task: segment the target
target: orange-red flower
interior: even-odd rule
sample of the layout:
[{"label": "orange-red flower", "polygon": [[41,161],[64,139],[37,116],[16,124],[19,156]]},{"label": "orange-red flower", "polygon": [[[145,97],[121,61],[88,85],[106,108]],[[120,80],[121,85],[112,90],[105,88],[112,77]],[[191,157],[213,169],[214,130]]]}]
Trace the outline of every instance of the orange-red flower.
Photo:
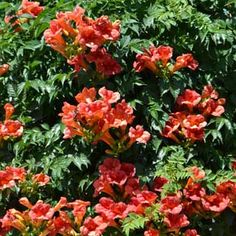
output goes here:
[{"label": "orange-red flower", "polygon": [[207,122],[205,120],[204,116],[200,115],[188,115],[182,122],[182,130],[186,138],[193,140],[191,141],[202,140],[204,137],[204,128],[207,124]]},{"label": "orange-red flower", "polygon": [[108,16],[102,16],[94,20],[84,15],[85,10],[78,6],[72,11],[57,13],[56,18],[50,22],[50,28],[43,33],[47,44],[67,58],[67,62],[74,67],[76,72],[83,70],[87,71],[92,69],[91,63],[94,63],[96,67],[95,69],[98,74],[100,79],[106,77],[112,76],[121,72],[121,67],[106,50],[103,46],[106,42],[119,40],[120,32],[120,22],[116,20],[113,24],[109,19]]},{"label": "orange-red flower", "polygon": [[207,124],[207,119],[210,115],[213,116],[220,116],[224,111],[224,107],[225,99],[222,98],[218,99],[219,94],[210,84],[204,87],[201,95],[194,90],[187,89],[180,95],[178,97],[176,101],[176,112],[171,114],[161,134],[165,137],[171,139],[177,143],[180,143],[182,139],[187,139],[192,143],[198,140],[200,141],[203,140],[205,134],[204,129]]},{"label": "orange-red flower", "polygon": [[135,210],[135,207],[130,205],[128,205],[122,202],[117,202],[119,203],[114,202],[113,200],[109,198],[104,197],[100,199],[98,204],[95,205],[95,209],[96,213],[100,214],[103,218],[108,220],[108,222],[117,219],[122,219],[126,218],[129,213]]},{"label": "orange-red flower", "polygon": [[185,231],[184,236],[200,236],[195,229],[189,229]]},{"label": "orange-red flower", "polygon": [[[143,126],[137,125],[135,129],[131,127],[128,132],[128,126],[133,122],[134,116],[132,107],[127,104],[124,99],[119,103],[120,94],[102,87],[98,91],[99,99],[96,99],[97,93],[94,87],[89,89],[85,88],[74,97],[78,101],[78,106],[71,105],[65,102],[61,112],[58,116],[62,116],[62,121],[66,126],[64,133],[64,138],[71,138],[76,135],[83,136],[88,141],[94,143],[101,141],[105,142],[111,149],[106,151],[115,154],[125,151],[135,142],[140,143],[145,143],[150,139],[150,134],[141,127]],[[116,135],[113,135],[114,131]]]},{"label": "orange-red flower", "polygon": [[80,200],[76,200],[76,201],[68,203],[67,206],[68,207],[74,208],[73,209],[73,211],[72,211],[74,218],[75,223],[79,226],[80,226],[83,219],[86,213],[87,208],[90,204],[90,202],[86,201],[87,202]]},{"label": "orange-red flower", "polygon": [[112,76],[121,72],[121,67],[112,57],[106,50],[105,48],[99,48],[97,49],[92,51],[86,55],[85,56],[86,60],[90,63],[95,63],[96,67],[96,71],[101,74],[105,76]]},{"label": "orange-red flower", "polygon": [[149,229],[144,232],[144,236],[159,236],[160,235],[160,231],[155,229]]},{"label": "orange-red flower", "polygon": [[0,76],[1,76],[7,73],[9,69],[9,65],[7,64],[2,64],[4,65],[0,65]]},{"label": "orange-red flower", "polygon": [[10,103],[6,103],[4,107],[5,111],[5,119],[3,123],[1,121],[0,124],[0,143],[4,141],[2,140],[6,140],[10,137],[14,137],[15,138],[23,135],[23,127],[21,123],[17,120],[12,120],[10,119],[12,115],[14,112],[14,108]]},{"label": "orange-red flower", "polygon": [[37,174],[33,176],[33,181],[37,183],[39,186],[43,186],[47,184],[50,180],[50,177],[47,175],[42,173],[38,173],[40,174]]},{"label": "orange-red flower", "polygon": [[152,46],[148,49],[145,49],[143,53],[139,54],[136,55],[136,61],[134,61],[133,66],[136,72],[140,72],[146,69],[147,69],[158,75],[162,77],[167,78],[171,75],[176,71],[181,69],[182,68],[187,67],[192,70],[195,70],[198,66],[198,62],[193,58],[192,54],[184,54],[176,58],[176,62],[174,65],[170,63],[170,59],[172,58],[173,52],[173,48],[169,46],[166,46],[162,45],[158,47]]},{"label": "orange-red flower", "polygon": [[144,53],[136,55],[136,61],[134,61],[133,66],[136,72],[140,72],[144,70],[144,69],[148,69],[152,71],[153,73],[157,73],[159,70],[157,66],[154,57],[155,59],[156,48],[153,46],[148,49],[150,50],[145,49]]},{"label": "orange-red flower", "polygon": [[183,214],[168,214],[164,219],[164,223],[168,226],[169,230],[174,231],[178,231],[180,228],[188,226],[190,222],[188,220],[187,216]]},{"label": "orange-red flower", "polygon": [[7,166],[5,169],[6,172],[8,172],[6,173],[10,175],[13,180],[22,181],[26,180],[25,179],[26,174],[26,170],[24,168],[20,167],[15,167]]},{"label": "orange-red flower", "polygon": [[224,112],[225,110],[223,106],[225,103],[225,99],[223,98],[219,98],[218,100],[219,95],[217,91],[210,85],[206,85],[208,86],[204,86],[204,88],[202,92],[202,101],[198,105],[199,110],[201,111],[204,116],[211,116],[209,115],[216,116],[221,116]]},{"label": "orange-red flower", "polygon": [[45,29],[44,36],[46,43],[50,45],[54,50],[59,52],[60,53],[64,56],[66,56],[66,42],[63,37],[62,34],[62,30],[58,24],[59,23],[55,20],[54,20],[50,22],[50,28],[46,30]]},{"label": "orange-red flower", "polygon": [[173,72],[174,72],[181,69],[182,68],[188,67],[188,68],[192,70],[196,70],[198,66],[198,62],[193,58],[192,54],[188,53],[189,54],[184,54],[182,55],[177,57],[176,59],[176,63],[174,65]]},{"label": "orange-red flower", "polygon": [[205,210],[210,211],[217,213],[221,212],[227,208],[229,203],[230,203],[230,199],[228,198],[229,197],[222,194],[216,193],[212,195],[207,195],[202,198],[201,200],[203,207]]},{"label": "orange-red flower", "polygon": [[22,2],[20,8],[17,13],[17,15],[28,14],[29,14],[35,17],[39,15],[44,9],[44,7],[40,6],[40,3],[38,2],[30,2],[27,0],[22,0]]},{"label": "orange-red flower", "polygon": [[33,205],[29,212],[29,216],[33,221],[36,220],[48,220],[52,218],[54,214],[54,210],[50,205],[45,203],[41,200],[38,200],[35,205]]},{"label": "orange-red flower", "polygon": [[134,206],[135,206],[135,212],[138,214],[144,214],[146,208],[150,206],[155,203],[155,202],[157,198],[157,194],[151,191],[145,190],[142,191],[138,193],[134,196],[131,199],[131,200],[130,204]]},{"label": "orange-red flower", "polygon": [[216,190],[218,194],[219,193],[222,194],[227,197],[231,200],[233,204],[236,204],[236,182],[230,181],[225,181],[227,182],[222,182],[222,183],[218,185]]},{"label": "orange-red flower", "polygon": [[202,197],[204,197],[206,193],[205,189],[200,185],[202,184],[196,183],[188,185],[184,190],[183,189],[184,195],[185,197],[193,201],[200,201]]},{"label": "orange-red flower", "polygon": [[[32,18],[36,18],[44,9],[44,7],[40,6],[40,3],[38,2],[31,2],[27,0],[22,0],[22,2],[19,9],[16,13],[16,15],[7,16],[6,15],[4,20],[6,24],[11,23],[11,25],[14,29],[15,32],[19,32],[22,31],[21,23],[26,23],[31,19],[29,18],[24,17],[24,14],[29,14]],[[13,20],[13,24],[12,22]]]},{"label": "orange-red flower", "polygon": [[7,188],[11,188],[15,186],[15,182],[13,178],[12,179],[12,174],[5,171],[0,171],[0,190],[6,189]]},{"label": "orange-red flower", "polygon": [[156,53],[153,53],[152,60],[153,62],[154,60],[157,64],[157,62],[160,61],[162,62],[162,66],[165,67],[168,62],[172,57],[173,53],[173,48],[169,46],[164,46],[162,45],[158,47],[154,50],[152,50]]},{"label": "orange-red flower", "polygon": [[131,127],[130,127],[128,135],[129,135],[130,140],[128,144],[130,146],[135,142],[139,143],[143,143],[146,144],[149,140],[151,136],[149,132],[145,131],[144,130],[142,126],[138,125],[135,128]]},{"label": "orange-red flower", "polygon": [[20,231],[20,232],[24,232],[26,225],[24,223],[24,216],[21,212],[14,209],[9,209],[2,219],[0,220],[2,225],[1,226],[2,228],[10,231],[13,227],[14,228]]},{"label": "orange-red flower", "polygon": [[100,216],[96,216],[95,218],[87,217],[84,222],[83,224],[84,225],[80,227],[80,231],[82,236],[87,236],[91,235],[98,236],[102,235],[102,234],[108,226],[110,224],[107,221],[107,220]]},{"label": "orange-red flower", "polygon": [[194,90],[187,89],[179,96],[178,97],[176,101],[176,103],[180,106],[184,107],[185,105],[191,112],[192,110],[192,109],[198,105],[201,100],[201,95]]},{"label": "orange-red flower", "polygon": [[174,195],[172,196],[168,196],[164,198],[161,200],[161,204],[160,211],[166,214],[178,214],[182,211],[182,207],[181,200],[178,195]]}]

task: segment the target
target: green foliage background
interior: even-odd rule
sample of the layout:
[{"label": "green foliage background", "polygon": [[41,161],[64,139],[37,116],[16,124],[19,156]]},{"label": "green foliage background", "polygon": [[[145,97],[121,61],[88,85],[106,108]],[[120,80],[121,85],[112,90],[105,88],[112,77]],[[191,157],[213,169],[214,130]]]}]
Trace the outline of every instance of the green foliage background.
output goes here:
[{"label": "green foliage background", "polygon": [[[10,64],[10,71],[4,76],[0,77],[0,106],[3,116],[3,107],[6,102],[11,102],[16,108],[15,117],[23,122],[25,130],[23,137],[18,140],[7,143],[5,147],[0,150],[1,166],[13,164],[24,166],[34,172],[43,171],[52,177],[52,186],[43,194],[44,198],[58,199],[61,195],[65,195],[70,199],[80,198],[90,200],[93,193],[92,182],[97,176],[97,167],[105,157],[105,145],[100,144],[92,147],[79,138],[71,140],[63,140],[62,135],[63,127],[58,116],[64,101],[75,103],[74,97],[85,86],[99,88],[104,85],[111,90],[118,91],[135,109],[136,120],[137,124],[142,124],[152,135],[152,139],[147,146],[138,145],[133,147],[127,152],[120,156],[121,161],[133,162],[136,166],[143,182],[147,182],[152,179],[157,170],[164,173],[166,163],[183,163],[179,165],[172,165],[169,172],[181,172],[188,165],[195,164],[211,170],[210,178],[216,181],[218,171],[228,171],[231,161],[236,155],[236,2],[232,0],[98,0],[89,1],[55,0],[42,0],[40,4],[46,6],[45,11],[29,23],[22,26],[25,31],[17,33],[4,23],[4,16],[18,10],[20,1],[0,1],[0,64],[6,63]],[[121,38],[116,44],[108,45],[109,50],[122,66],[122,73],[107,80],[101,81],[91,81],[86,73],[75,74],[64,58],[45,44],[43,33],[49,26],[50,20],[54,18],[57,11],[72,10],[77,4],[86,9],[86,14],[94,18],[104,15],[110,16],[112,20],[120,19],[122,24]],[[176,145],[172,142],[160,136],[160,132],[173,108],[176,97],[186,88],[191,88],[200,92],[204,85],[212,83],[222,97],[226,98],[226,111],[222,117],[213,119],[207,127],[205,141],[189,147]],[[139,74],[133,70],[132,64],[135,59],[135,55],[151,45],[168,45],[174,47],[174,58],[183,53],[192,52],[194,56],[199,62],[199,69],[193,73],[188,70],[183,70],[177,73],[169,80],[156,78],[151,74],[146,72]],[[225,220],[216,220],[216,222],[203,222],[199,223],[203,235],[233,235],[230,230],[234,216],[230,213],[223,216]]]}]

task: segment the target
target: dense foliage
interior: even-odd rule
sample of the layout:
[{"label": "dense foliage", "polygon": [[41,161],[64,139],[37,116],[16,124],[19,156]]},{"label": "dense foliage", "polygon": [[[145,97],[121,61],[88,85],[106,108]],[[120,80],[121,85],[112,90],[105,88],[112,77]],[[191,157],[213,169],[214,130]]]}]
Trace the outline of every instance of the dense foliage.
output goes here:
[{"label": "dense foliage", "polygon": [[236,2],[231,0],[92,0],[42,0],[38,2],[12,0],[0,2],[0,156],[1,160],[0,183],[1,235],[140,235],[231,236],[235,235],[236,207],[236,70]]}]

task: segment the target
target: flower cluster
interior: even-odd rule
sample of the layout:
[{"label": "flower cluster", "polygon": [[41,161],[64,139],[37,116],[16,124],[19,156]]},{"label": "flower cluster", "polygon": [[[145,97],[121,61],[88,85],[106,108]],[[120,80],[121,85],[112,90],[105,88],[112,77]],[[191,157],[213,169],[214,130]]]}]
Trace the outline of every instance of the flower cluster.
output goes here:
[{"label": "flower cluster", "polygon": [[124,99],[120,102],[117,101],[120,99],[120,94],[102,87],[98,92],[100,99],[96,99],[97,93],[96,88],[84,88],[81,93],[78,93],[75,98],[79,105],[75,106],[65,102],[62,109],[63,113],[58,114],[62,117],[62,121],[66,127],[64,131],[64,138],[71,138],[76,135],[84,137],[86,141],[95,143],[102,141],[109,145],[111,150],[107,150],[108,153],[117,154],[126,150],[132,146],[134,142],[146,144],[150,138],[150,134],[144,130],[142,126],[138,125],[135,127],[128,128],[132,123],[134,119],[133,111],[132,107],[127,104]]},{"label": "flower cluster", "polygon": [[44,7],[40,6],[40,3],[38,2],[30,2],[27,0],[22,0],[22,1],[21,5],[19,9],[16,13],[16,15],[8,16],[5,17],[5,23],[11,23],[12,27],[16,28],[15,29],[15,32],[18,32],[22,30],[21,26],[20,25],[29,21],[30,18],[27,18],[23,15],[27,14],[31,16],[32,18],[36,18],[44,9]]},{"label": "flower cluster", "polygon": [[224,98],[220,98],[218,93],[210,84],[204,87],[201,95],[194,90],[187,89],[177,98],[176,103],[176,112],[171,114],[162,133],[163,136],[171,139],[178,143],[180,143],[182,139],[186,139],[191,141],[192,143],[198,140],[203,140],[204,136],[204,128],[207,124],[207,119],[212,116],[219,117],[224,113],[224,108],[225,100]]},{"label": "flower cluster", "polygon": [[43,33],[47,44],[67,58],[67,62],[75,67],[75,71],[79,71],[82,69],[86,71],[91,70],[91,64],[94,63],[96,68],[96,72],[105,78],[116,74],[121,71],[121,67],[106,50],[103,45],[108,42],[113,42],[119,39],[120,33],[120,22],[116,20],[113,24],[109,19],[108,16],[102,16],[94,20],[84,15],[85,10],[78,6],[72,11],[64,12],[60,12],[57,14],[55,19],[50,22],[50,28]]},{"label": "flower cluster", "polygon": [[[48,235],[78,235],[76,230],[81,224],[83,219],[86,212],[87,206],[89,206],[91,202],[86,202],[81,200],[77,200],[73,202],[68,202],[65,197],[61,197],[58,203],[53,207],[49,204],[39,200],[33,205],[25,196],[19,200],[20,204],[24,206],[29,209],[22,212],[15,209],[9,209],[0,221],[1,223],[1,227],[0,231],[1,235],[5,235],[10,232],[14,229],[21,232],[21,235],[25,235],[29,233],[35,235],[47,236]],[[71,212],[73,216],[73,221],[70,217]]]},{"label": "flower cluster", "polygon": [[0,76],[1,76],[7,73],[9,69],[9,65],[7,64],[2,64],[4,65],[0,65]]},{"label": "flower cluster", "polygon": [[188,68],[192,70],[194,70],[198,67],[198,63],[193,57],[191,53],[181,55],[177,57],[175,63],[173,64],[169,62],[173,55],[173,48],[169,46],[164,46],[162,45],[158,47],[152,46],[148,49],[145,49],[144,53],[136,55],[136,60],[133,64],[133,66],[136,72],[140,72],[144,70],[145,69],[147,69],[158,75],[162,77],[167,77],[167,78],[173,74],[175,72],[183,68]]},{"label": "flower cluster", "polygon": [[47,184],[50,180],[50,177],[42,173],[37,174],[33,175],[31,173],[27,173],[25,169],[21,167],[17,167],[7,166],[4,170],[0,170],[0,190],[2,191],[6,189],[10,189],[18,185],[24,185],[25,182],[29,180],[30,180],[31,184],[32,185],[43,186]]},{"label": "flower cluster", "polygon": [[98,215],[93,219],[89,217],[90,223],[99,220],[100,224],[94,224],[90,231],[88,227],[85,235],[94,235],[90,232],[95,232],[101,236],[107,227],[120,227],[121,221],[129,217],[129,213],[138,214],[146,219],[145,223],[146,229],[143,235],[149,235],[172,234],[177,235],[184,230],[183,235],[188,236],[199,236],[195,229],[185,229],[189,225],[192,217],[196,216],[206,218],[212,218],[217,216],[228,207],[235,211],[236,209],[236,183],[229,180],[222,182],[216,186],[216,192],[209,194],[209,190],[203,188],[205,176],[204,171],[195,166],[187,169],[191,176],[187,179],[186,183],[182,183],[182,188],[175,193],[170,193],[163,196],[161,194],[163,187],[171,181],[163,177],[155,177],[150,191],[146,185],[141,185],[139,180],[135,175],[136,171],[134,165],[127,163],[120,163],[120,161],[113,158],[107,158],[99,168],[100,177],[94,182],[95,196],[102,194],[108,195],[105,197],[101,197],[98,204],[94,207],[95,211]]},{"label": "flower cluster", "polygon": [[[128,197],[133,196],[133,194],[138,193],[141,191],[138,178],[135,177],[136,171],[135,167],[133,164],[125,163],[120,163],[119,159],[112,158],[108,158],[104,160],[103,164],[99,166],[99,170],[100,176],[94,183],[95,192],[94,195],[95,197],[102,193],[105,193],[114,199],[116,199],[116,197],[124,199]],[[146,186],[143,186],[142,189],[147,189]],[[114,186],[116,186],[114,191]]]},{"label": "flower cluster", "polygon": [[14,108],[10,103],[6,103],[4,107],[5,111],[5,119],[2,124],[2,122],[0,122],[0,144],[2,144],[4,140],[6,140],[10,138],[11,137],[15,138],[21,136],[23,132],[23,127],[20,121],[16,120],[12,120],[10,119],[12,115],[14,112]]},{"label": "flower cluster", "polygon": [[[121,228],[123,223],[129,218],[130,214],[137,215],[145,219],[144,230],[144,236],[174,235],[195,236],[199,236],[197,229],[187,228],[190,224],[192,217],[200,217],[206,219],[213,218],[219,215],[228,207],[236,213],[236,183],[231,180],[226,180],[216,185],[216,192],[211,192],[205,188],[205,172],[196,166],[186,169],[190,177],[181,183],[182,188],[173,193],[162,194],[163,189],[166,184],[171,184],[171,180],[161,177],[156,177],[150,187],[150,191],[147,185],[141,184],[139,179],[136,175],[136,169],[134,165],[130,163],[122,163],[118,160],[114,158],[107,158],[99,167],[100,177],[95,181],[93,185],[95,189],[95,197],[101,196],[98,203],[93,207],[96,215],[87,215],[87,208],[91,203],[87,201],[77,200],[69,203],[65,197],[61,197],[59,202],[54,206],[39,200],[33,205],[25,196],[19,200],[20,204],[28,208],[24,211],[20,211],[15,209],[9,209],[6,213],[0,220],[0,232],[2,236],[14,230],[20,231],[22,235],[29,233],[42,236],[53,235],[80,235],[85,236],[94,235],[98,236],[103,235],[108,227]],[[7,167],[5,171],[11,174],[13,181],[24,181],[26,174],[24,168]],[[39,175],[34,175],[34,179],[46,178]]]}]

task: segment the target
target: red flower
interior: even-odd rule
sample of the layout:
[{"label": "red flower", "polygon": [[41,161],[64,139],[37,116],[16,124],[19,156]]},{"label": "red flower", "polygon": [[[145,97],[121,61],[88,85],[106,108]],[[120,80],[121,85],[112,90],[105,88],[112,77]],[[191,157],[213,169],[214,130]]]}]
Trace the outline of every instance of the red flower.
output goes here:
[{"label": "red flower", "polygon": [[236,183],[232,181],[228,181],[224,182],[218,185],[216,191],[218,192],[216,193],[222,194],[226,197],[227,197],[232,201],[235,203],[236,203]]},{"label": "red flower", "polygon": [[172,56],[173,50],[173,48],[166,46],[160,45],[162,46],[157,47],[151,46],[147,51],[146,48],[143,54],[137,54],[136,56],[136,60],[133,64],[133,66],[136,71],[136,72],[140,72],[146,68],[150,70],[154,73],[157,73],[159,70],[157,64],[160,60],[162,62],[162,66],[165,67],[167,63]]},{"label": "red flower", "polygon": [[12,115],[14,112],[15,111],[14,106],[9,103],[7,103],[4,105],[5,113],[5,120],[9,120]]},{"label": "red flower", "polygon": [[62,113],[59,113],[59,116],[62,116],[62,122],[67,126],[65,130],[64,131],[64,138],[70,138],[76,135],[83,136],[83,132],[82,128],[78,122],[77,123],[75,119],[77,111],[77,107],[69,104],[70,103],[64,102],[64,104],[62,108]]},{"label": "red flower", "polygon": [[156,177],[153,181],[152,189],[156,192],[161,192],[163,188],[163,187],[167,182],[168,184],[168,179],[167,179],[164,177]]},{"label": "red flower", "polygon": [[182,93],[183,94],[179,96],[176,101],[177,104],[182,107],[186,106],[191,112],[193,108],[197,106],[197,105],[201,100],[201,95],[194,90],[187,89]]},{"label": "red flower", "polygon": [[0,65],[0,76],[1,76],[7,73],[9,69],[9,65],[7,64],[2,64],[4,65]]},{"label": "red flower", "polygon": [[10,175],[13,180],[15,180],[24,181],[25,179],[26,172],[24,168],[19,168],[15,167],[7,166],[5,169],[8,174]]},{"label": "red flower", "polygon": [[132,123],[134,118],[133,112],[133,108],[125,102],[124,98],[120,103],[117,103],[114,110],[113,109],[113,113],[115,117],[115,121],[114,123],[115,127],[118,126],[125,126]]},{"label": "red flower", "polygon": [[158,69],[155,62],[155,58],[153,61],[153,58],[156,52],[156,48],[152,46],[152,47],[149,48],[149,50],[145,50],[145,52],[141,54],[137,54],[136,57],[136,61],[134,61],[133,66],[136,72],[140,72],[144,70],[144,69],[148,69],[152,71],[153,73],[157,73],[158,71]]},{"label": "red flower", "polygon": [[205,196],[206,193],[204,187],[203,189],[199,183],[193,183],[195,184],[191,184],[186,187],[183,191],[186,198],[191,199],[193,201],[197,201],[201,200],[201,198]]},{"label": "red flower", "polygon": [[178,230],[180,228],[188,226],[190,222],[188,220],[187,216],[183,214],[168,214],[164,219],[164,223],[167,225],[170,230]]},{"label": "red flower", "polygon": [[222,115],[223,114],[225,110],[223,106],[221,106],[225,104],[225,99],[222,98],[217,100],[209,99],[207,100],[202,102],[198,105],[200,110],[204,116],[208,116],[210,115],[218,117]]},{"label": "red flower", "polygon": [[91,48],[92,51],[95,51],[101,46],[105,43],[106,39],[104,38],[103,38],[102,34],[93,27],[91,18],[87,20],[90,21],[90,24],[80,24],[79,29],[79,31],[76,38],[76,43],[79,43],[80,46],[85,49],[86,47]]},{"label": "red flower", "polygon": [[95,218],[91,218],[91,217],[86,218],[83,224],[84,225],[80,227],[80,231],[82,236],[98,236],[102,235],[102,234],[108,226],[110,224],[104,218],[100,216],[96,216]]},{"label": "red flower", "polygon": [[101,48],[90,52],[90,53],[85,56],[88,62],[90,63],[94,62],[96,66],[96,71],[105,76],[112,76],[121,72],[121,67],[112,57],[106,50],[105,48]]},{"label": "red flower", "polygon": [[7,188],[11,188],[15,186],[15,182],[12,177],[14,177],[11,175],[13,174],[6,171],[0,171],[0,190],[2,190]]},{"label": "red flower", "polygon": [[200,115],[189,115],[182,121],[183,131],[183,132],[186,138],[188,138],[194,141],[197,140],[202,140],[204,137],[204,128],[207,124],[207,122],[205,120],[204,116]]},{"label": "red flower", "polygon": [[137,194],[141,192],[140,184],[139,183],[139,179],[137,178],[129,178],[126,183],[125,188],[125,195],[132,195],[130,196]]},{"label": "red flower", "polygon": [[205,196],[205,197],[201,199],[202,203],[203,206],[205,210],[212,211],[217,213],[221,212],[227,208],[230,201],[230,199],[222,194],[220,194],[216,193],[216,194]]},{"label": "red flower", "polygon": [[130,163],[122,163],[120,169],[122,171],[124,171],[128,178],[134,177],[136,173],[136,169],[134,165]]},{"label": "red flower", "polygon": [[136,126],[136,130],[134,131],[135,139],[129,138],[129,133],[127,133],[128,128],[127,126],[133,122],[134,116],[132,107],[123,100],[121,102],[117,102],[120,98],[120,94],[102,87],[98,92],[101,98],[96,100],[97,91],[93,88],[88,89],[84,88],[82,92],[76,95],[75,99],[80,103],[76,106],[71,105],[65,102],[61,112],[58,116],[62,116],[62,122],[66,125],[66,129],[64,131],[64,138],[70,138],[76,135],[83,136],[86,141],[96,144],[99,140],[105,142],[112,149],[105,152],[116,154],[127,150],[135,140],[140,143],[146,142],[150,136],[148,132],[144,131],[141,126]]},{"label": "red flower", "polygon": [[112,221],[118,218],[118,219],[122,219],[126,218],[129,213],[135,209],[133,206],[130,206],[122,202],[115,203],[114,201],[108,198],[107,198],[104,197],[99,200],[99,204],[96,205],[95,208],[96,213],[100,214],[104,219],[108,219],[108,221]]},{"label": "red flower", "polygon": [[49,221],[46,230],[45,228],[45,233],[43,230],[42,234],[55,235],[59,234],[62,235],[70,235],[73,233],[75,233],[72,225],[73,225],[70,219],[70,218],[66,212],[60,210],[59,215],[60,216],[54,217]]},{"label": "red flower", "polygon": [[39,174],[37,174],[33,176],[33,181],[37,183],[39,186],[43,186],[47,184],[50,180],[50,177],[48,175],[41,173]]},{"label": "red flower", "polygon": [[210,116],[208,115],[217,116],[221,116],[222,112],[223,114],[225,110],[223,106],[225,103],[225,99],[223,98],[218,99],[219,95],[217,91],[210,85],[206,85],[203,90],[202,93],[202,101],[199,105],[198,103],[198,107],[204,116]]},{"label": "red flower", "polygon": [[150,206],[156,201],[157,197],[157,195],[153,192],[145,190],[144,191],[137,193],[137,195],[131,198],[131,200],[130,204],[134,206],[135,208],[135,212],[138,214],[144,214],[146,208]]},{"label": "red flower", "polygon": [[151,136],[149,132],[145,131],[144,130],[142,126],[138,125],[135,128],[131,127],[130,127],[128,135],[129,135],[130,139],[129,144],[127,144],[131,146],[135,141],[139,143],[143,143],[146,144],[149,140]]},{"label": "red flower", "polygon": [[185,231],[184,236],[200,236],[195,229],[189,229]]},{"label": "red flower", "polygon": [[39,7],[40,3],[38,2],[30,2],[27,0],[22,0],[22,3],[20,9],[17,13],[17,15],[28,14],[29,14],[36,17],[37,16],[44,10],[44,7],[40,6]]},{"label": "red flower", "polygon": [[58,23],[57,20],[52,20],[50,23],[50,28],[44,31],[44,36],[46,43],[50,45],[54,50],[59,52],[60,53],[64,56],[67,57],[66,54],[66,42],[63,37],[62,29]]},{"label": "red flower", "polygon": [[94,27],[102,36],[105,40],[109,40],[114,41],[118,40],[120,36],[120,21],[116,21],[113,23],[109,20],[108,16],[101,16],[93,22]]},{"label": "red flower", "polygon": [[204,178],[205,178],[205,172],[206,171],[202,170],[196,166],[194,166],[189,169],[192,173],[193,175],[193,179],[196,180],[200,180]]},{"label": "red flower", "polygon": [[[82,69],[87,70],[88,66],[88,65],[83,54],[78,54],[80,55],[77,55],[73,57],[72,57],[69,59],[67,61],[68,64],[74,67],[75,72],[79,72]],[[54,50],[56,50],[55,48]]]},{"label": "red flower", "polygon": [[204,86],[204,88],[202,92],[202,99],[203,99],[207,98],[218,99],[219,95],[219,93],[212,87],[213,86],[209,84],[209,85]]},{"label": "red flower", "polygon": [[111,197],[115,197],[115,194],[113,189],[110,183],[105,176],[101,175],[103,176],[99,176],[101,177],[95,181],[94,180],[93,186],[95,190],[94,195],[94,197],[98,196],[101,192],[103,192],[111,196]]},{"label": "red flower", "polygon": [[159,236],[160,235],[160,231],[155,229],[148,229],[150,230],[146,230],[144,233],[144,236]]},{"label": "red flower", "polygon": [[104,101],[110,104],[115,103],[120,99],[120,94],[118,92],[114,92],[110,90],[108,90],[104,87],[100,88],[98,92],[102,99]]},{"label": "red flower", "polygon": [[86,202],[81,200],[77,200],[73,202],[67,204],[67,207],[72,207],[73,209],[73,213],[72,211],[74,218],[75,216],[75,223],[80,226],[85,214],[86,214],[87,207],[90,205],[90,202],[86,201]]},{"label": "red flower", "polygon": [[6,120],[4,123],[4,125],[0,126],[0,134],[2,134],[2,136],[5,136],[5,140],[6,139],[11,136],[12,137],[16,137],[14,138],[21,136],[22,136],[23,132],[23,127],[21,123],[17,120]]},{"label": "red flower", "polygon": [[32,207],[29,212],[29,217],[33,220],[49,220],[53,217],[54,213],[54,209],[48,204],[42,202],[44,201],[38,200],[36,204],[33,206]]},{"label": "red flower", "polygon": [[77,94],[75,97],[75,98],[78,103],[82,102],[89,103],[93,102],[96,98],[96,94],[97,94],[96,90],[93,86],[92,88],[83,88],[82,92]]},{"label": "red flower", "polygon": [[153,61],[157,62],[160,61],[162,62],[163,67],[165,67],[167,63],[171,58],[173,54],[173,48],[172,48],[168,46],[164,46],[163,45],[159,46],[159,47],[155,49],[155,53],[153,53],[152,60]]},{"label": "red flower", "polygon": [[160,211],[166,214],[179,214],[182,210],[182,206],[180,198],[176,195],[174,196],[168,196],[161,200],[161,204]]},{"label": "red flower", "polygon": [[109,171],[114,170],[120,170],[121,164],[119,160],[114,158],[106,158],[103,162],[103,164],[99,166],[99,170],[100,174],[104,174]]},{"label": "red flower", "polygon": [[[178,135],[179,131],[180,130],[178,130],[181,124],[181,120],[175,117],[175,113],[174,112],[173,116],[169,116],[169,120],[167,121],[165,126],[163,130],[162,131],[161,135],[167,138],[169,138],[178,143],[180,143],[180,142],[176,135]],[[184,116],[186,115],[184,114],[183,114]]]},{"label": "red flower", "polygon": [[179,55],[176,59],[176,62],[174,66],[173,71],[174,72],[181,69],[182,68],[188,67],[189,69],[194,70],[198,67],[198,62],[193,58],[192,54],[188,53],[190,54],[184,54],[180,56]]},{"label": "red flower", "polygon": [[105,175],[107,180],[110,184],[114,184],[119,186],[121,189],[123,186],[126,182],[128,177],[125,172],[120,170],[116,171],[112,171],[112,170],[108,172]]},{"label": "red flower", "polygon": [[23,214],[20,212],[14,209],[9,209],[2,219],[0,220],[2,225],[1,226],[2,228],[8,230],[6,231],[11,230],[12,227],[20,231],[20,232],[24,232],[26,227],[23,221],[24,219]]}]

